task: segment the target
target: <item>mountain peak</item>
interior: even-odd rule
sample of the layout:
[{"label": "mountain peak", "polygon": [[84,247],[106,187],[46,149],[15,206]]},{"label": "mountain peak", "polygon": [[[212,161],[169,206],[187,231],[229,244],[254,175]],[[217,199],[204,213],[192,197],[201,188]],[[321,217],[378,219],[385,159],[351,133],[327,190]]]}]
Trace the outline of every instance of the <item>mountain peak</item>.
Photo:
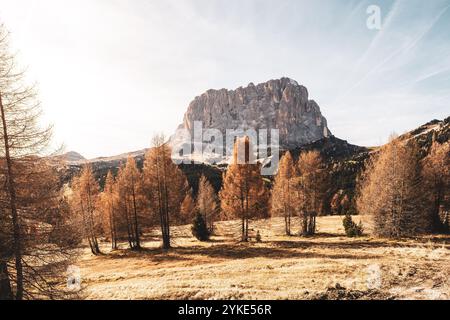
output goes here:
[{"label": "mountain peak", "polygon": [[183,122],[179,128],[192,131],[196,121],[202,121],[204,129],[219,129],[224,135],[227,130],[245,129],[242,127],[257,129],[278,129],[280,134],[280,145],[284,148],[297,147],[320,139],[330,135],[325,117],[321,114],[320,108],[314,100],[309,100],[307,88],[290,78],[285,77],[278,79],[274,79],[255,85],[251,83],[246,87],[240,87],[234,90],[221,89],[217,90],[211,89],[196,97],[190,104],[184,116]]}]

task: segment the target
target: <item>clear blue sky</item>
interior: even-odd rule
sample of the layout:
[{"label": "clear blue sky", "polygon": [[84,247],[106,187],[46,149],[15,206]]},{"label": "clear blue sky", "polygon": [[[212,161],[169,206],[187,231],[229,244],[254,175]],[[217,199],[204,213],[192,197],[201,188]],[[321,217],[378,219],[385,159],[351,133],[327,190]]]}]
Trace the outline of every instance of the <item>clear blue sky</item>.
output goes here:
[{"label": "clear blue sky", "polygon": [[[318,102],[332,132],[339,137],[359,145],[374,145],[384,143],[391,132],[402,133],[434,118],[443,118],[450,115],[450,0],[361,1],[205,0],[188,1],[106,0],[0,0],[0,20],[12,31],[13,46],[20,51],[20,63],[28,67],[30,78],[38,82],[46,120],[55,125],[55,140],[66,144],[68,150],[75,150],[88,157],[112,155],[149,146],[152,134],[162,131],[170,136],[182,120],[183,114],[192,99],[210,88],[234,88],[285,76],[291,77],[309,89],[310,97]],[[366,25],[368,5],[381,7],[382,30],[369,30]]]}]

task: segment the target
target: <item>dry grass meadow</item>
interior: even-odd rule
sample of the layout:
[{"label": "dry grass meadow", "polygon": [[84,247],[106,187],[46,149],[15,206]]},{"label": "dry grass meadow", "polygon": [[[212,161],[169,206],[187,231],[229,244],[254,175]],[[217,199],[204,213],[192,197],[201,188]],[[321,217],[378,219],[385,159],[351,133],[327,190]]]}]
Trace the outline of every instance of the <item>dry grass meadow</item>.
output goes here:
[{"label": "dry grass meadow", "polygon": [[[318,217],[318,235],[308,238],[283,235],[283,219],[277,218],[250,222],[254,234],[258,229],[262,236],[262,243],[239,243],[239,221],[219,222],[211,242],[201,243],[192,237],[189,226],[173,227],[173,249],[167,252],[160,249],[158,230],[145,235],[143,251],[135,252],[124,248],[111,253],[108,243],[102,243],[103,255],[93,257],[86,248],[76,263],[81,270],[82,288],[77,297],[84,299],[450,299],[450,237],[438,236],[413,239],[393,240],[379,239],[368,236],[357,238],[346,238],[342,226],[342,217]],[[363,221],[369,234],[368,221]]]}]

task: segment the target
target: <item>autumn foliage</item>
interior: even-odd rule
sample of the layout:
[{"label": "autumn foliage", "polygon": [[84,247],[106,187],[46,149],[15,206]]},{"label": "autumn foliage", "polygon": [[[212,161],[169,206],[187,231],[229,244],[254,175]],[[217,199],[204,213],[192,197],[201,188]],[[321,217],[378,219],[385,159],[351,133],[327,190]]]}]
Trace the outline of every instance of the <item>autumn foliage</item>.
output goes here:
[{"label": "autumn foliage", "polygon": [[[224,175],[222,190],[220,192],[221,208],[225,217],[230,218],[237,218],[241,220],[241,241],[248,241],[249,237],[249,220],[252,219],[266,217],[268,206],[268,192],[260,174],[261,169],[260,164],[253,164],[249,162],[251,148],[249,138],[238,139],[234,148],[233,161]],[[244,163],[239,163],[237,155],[241,152],[245,153],[245,159]]]}]

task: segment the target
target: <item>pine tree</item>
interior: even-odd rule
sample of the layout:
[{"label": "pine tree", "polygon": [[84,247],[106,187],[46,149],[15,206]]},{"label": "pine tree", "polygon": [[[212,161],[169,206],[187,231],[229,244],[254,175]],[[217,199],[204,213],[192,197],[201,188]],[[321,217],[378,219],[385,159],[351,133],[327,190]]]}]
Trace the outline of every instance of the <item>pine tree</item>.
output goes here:
[{"label": "pine tree", "polygon": [[186,178],[179,168],[173,162],[171,158],[171,150],[165,141],[164,136],[155,136],[153,140],[153,148],[146,154],[143,169],[145,193],[151,210],[159,219],[162,233],[162,245],[164,249],[169,249],[171,245],[170,240],[170,227],[172,219],[176,222],[180,217],[180,210],[181,204],[185,197],[188,186]]},{"label": "pine tree", "polygon": [[410,236],[427,231],[430,227],[430,220],[427,212],[423,207],[423,192],[420,187],[421,181],[421,175],[419,161],[419,154],[417,146],[412,143],[407,144],[397,139],[392,139],[390,143],[382,148],[377,156],[373,157],[368,163],[365,171],[360,178],[357,204],[359,212],[371,216],[373,221],[374,233],[379,236],[392,237]]},{"label": "pine tree", "polygon": [[275,179],[271,197],[271,209],[272,215],[280,215],[284,217],[285,223],[285,229],[286,235],[291,235],[291,218],[295,210],[292,200],[293,182],[297,174],[293,159],[289,151],[280,159],[278,172]]},{"label": "pine tree", "polygon": [[205,219],[204,221],[204,217],[199,211],[193,221],[192,228],[191,228],[193,236],[197,238],[200,241],[208,241],[210,236],[210,235]]},{"label": "pine tree", "polygon": [[[260,174],[261,164],[254,164],[250,163],[250,152],[251,148],[249,138],[237,139],[234,148],[233,161],[224,175],[222,190],[219,195],[221,202],[222,211],[226,217],[240,218],[242,222],[241,229],[241,237],[242,241],[248,241],[249,220],[253,218],[263,217],[267,215],[268,201],[268,193]],[[244,163],[238,163],[238,155],[244,149],[245,159]]]},{"label": "pine tree", "polygon": [[207,225],[210,233],[213,233],[214,226],[214,222],[218,213],[217,195],[216,194],[213,187],[204,175],[202,175],[199,182],[199,189],[197,197],[197,210],[202,214]]},{"label": "pine tree", "polygon": [[362,223],[356,224],[353,220],[351,215],[347,213],[343,220],[343,224],[345,232],[348,237],[358,237],[362,235],[363,233],[363,227]]}]

